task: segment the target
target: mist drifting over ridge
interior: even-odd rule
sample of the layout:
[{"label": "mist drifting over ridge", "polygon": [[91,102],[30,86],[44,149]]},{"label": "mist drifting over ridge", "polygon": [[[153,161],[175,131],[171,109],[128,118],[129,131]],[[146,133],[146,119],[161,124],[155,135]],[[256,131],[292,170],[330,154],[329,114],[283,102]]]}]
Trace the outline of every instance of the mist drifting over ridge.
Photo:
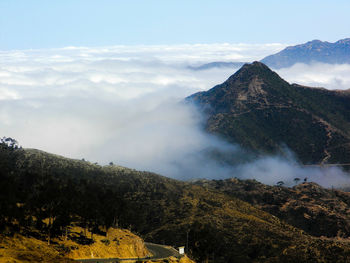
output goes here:
[{"label": "mist drifting over ridge", "polygon": [[[290,157],[286,158],[269,156],[235,167],[223,164],[208,157],[208,150],[219,150],[231,155],[238,155],[242,152],[238,145],[230,145],[216,137],[205,133],[202,128],[203,117],[190,105],[184,105],[179,103],[187,96],[197,91],[206,90],[225,80],[238,69],[213,69],[202,71],[191,71],[188,66],[216,60],[227,61],[247,61],[258,60],[267,55],[282,49],[285,45],[239,45],[220,44],[216,45],[155,46],[88,48],[78,48],[74,47],[52,50],[36,50],[0,52],[0,118],[2,135],[15,137],[24,147],[37,148],[69,157],[88,160],[105,164],[111,161],[117,164],[141,170],[148,170],[178,179],[209,178],[225,178],[235,176],[243,178],[253,178],[272,185],[281,180],[291,184],[295,177],[306,177],[325,186],[338,186],[348,182],[347,175],[338,169],[323,170],[312,168],[302,168]],[[296,65],[289,69],[281,70],[283,78],[304,84],[321,85],[327,88],[346,89],[350,78],[345,72],[350,69],[349,65],[318,65]],[[305,66],[313,74],[305,76]],[[329,78],[323,76],[324,71]],[[328,182],[331,175],[332,183]]]}]

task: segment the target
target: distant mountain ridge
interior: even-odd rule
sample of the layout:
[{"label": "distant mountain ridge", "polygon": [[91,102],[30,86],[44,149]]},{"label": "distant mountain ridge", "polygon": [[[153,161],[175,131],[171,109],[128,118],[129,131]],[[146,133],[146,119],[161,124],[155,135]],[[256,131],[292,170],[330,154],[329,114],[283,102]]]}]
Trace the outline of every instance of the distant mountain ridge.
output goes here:
[{"label": "distant mountain ridge", "polygon": [[197,66],[189,66],[188,68],[192,70],[205,70],[215,68],[235,68],[243,66],[246,62],[211,62],[209,63],[204,64]]},{"label": "distant mountain ridge", "polygon": [[309,64],[313,62],[317,62],[333,64],[341,64],[350,63],[350,38],[346,38],[333,43],[325,41],[315,40],[302,44],[288,47],[281,51],[275,54],[268,56],[261,60],[261,62],[273,68],[277,69],[282,68],[289,67],[297,63],[302,63]]},{"label": "distant mountain ridge", "polygon": [[[326,41],[314,40],[305,43],[287,47],[280,52],[267,56],[259,61],[266,65],[275,69],[290,67],[297,63],[309,64],[315,62],[333,64],[350,64],[350,38],[346,38],[332,43]],[[192,70],[206,70],[214,68],[231,68],[243,66],[246,62],[228,62],[217,61],[208,63],[197,66],[189,66],[188,68]]]},{"label": "distant mountain ridge", "polygon": [[332,91],[320,88],[312,88],[286,82],[261,62],[255,62],[251,64],[246,64],[223,83],[205,92],[200,92],[192,95],[186,99],[195,103],[209,116],[205,128],[210,132],[216,134],[234,143],[238,143],[245,148],[267,153],[278,152],[285,145],[292,150],[303,163],[330,163],[350,162],[350,99],[349,92]]}]

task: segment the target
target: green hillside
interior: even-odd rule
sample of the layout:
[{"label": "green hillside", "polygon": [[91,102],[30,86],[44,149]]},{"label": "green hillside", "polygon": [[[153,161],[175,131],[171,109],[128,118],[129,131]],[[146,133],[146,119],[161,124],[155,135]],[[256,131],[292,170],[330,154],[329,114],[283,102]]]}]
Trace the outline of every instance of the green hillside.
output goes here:
[{"label": "green hillside", "polygon": [[[178,246],[188,244],[189,248],[188,253],[200,263],[208,259],[221,262],[349,262],[350,254],[350,244],[344,241],[326,240],[310,236],[299,229],[291,226],[276,217],[232,196],[208,188],[174,180],[150,173],[137,171],[116,166],[101,166],[78,160],[73,160],[36,150],[17,149],[1,144],[0,156],[1,182],[0,202],[1,208],[1,231],[8,236],[18,233],[31,236],[38,232],[48,240],[63,235],[74,225],[90,231],[96,234],[111,226],[128,228],[150,241]],[[87,242],[92,242],[88,235],[83,239]]]},{"label": "green hillside", "polygon": [[[195,182],[196,185],[200,185],[243,200],[263,210],[276,216],[282,220],[298,228],[302,229],[309,234],[314,236],[332,238],[350,238],[350,193],[335,189],[326,189],[312,182],[304,182],[292,187],[283,187],[283,182],[278,186],[273,186],[265,185],[254,180],[240,180],[236,178],[221,180],[200,180]],[[296,178],[298,182],[301,178]]]},{"label": "green hillside", "polygon": [[286,146],[294,152],[303,163],[350,163],[350,97],[348,92],[332,91],[319,88],[313,88],[287,83],[265,65],[259,62],[254,63],[245,65],[225,82],[205,92],[200,92],[188,97],[187,101],[194,102],[204,112],[209,116],[205,128],[210,132],[218,135],[233,143],[238,143],[244,148],[266,153],[280,152]]}]

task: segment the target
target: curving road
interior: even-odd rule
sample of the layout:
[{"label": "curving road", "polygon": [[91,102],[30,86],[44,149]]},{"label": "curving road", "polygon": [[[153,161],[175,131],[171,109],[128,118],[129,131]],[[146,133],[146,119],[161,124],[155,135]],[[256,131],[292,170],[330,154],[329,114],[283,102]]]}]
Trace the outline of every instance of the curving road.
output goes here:
[{"label": "curving road", "polygon": [[151,252],[153,256],[149,259],[152,259],[157,260],[167,258],[171,256],[173,256],[178,258],[182,257],[181,256],[177,250],[172,247],[168,246],[161,245],[152,243],[147,243],[146,241],[145,245],[147,249]]},{"label": "curving road", "polygon": [[173,256],[179,258],[181,257],[177,250],[172,247],[151,243],[146,242],[145,245],[148,250],[152,253],[152,257],[138,258],[118,258],[98,259],[84,259],[76,260],[77,262],[86,263],[86,262],[91,263],[109,263],[122,261],[135,260],[159,260],[167,258],[171,256]]}]

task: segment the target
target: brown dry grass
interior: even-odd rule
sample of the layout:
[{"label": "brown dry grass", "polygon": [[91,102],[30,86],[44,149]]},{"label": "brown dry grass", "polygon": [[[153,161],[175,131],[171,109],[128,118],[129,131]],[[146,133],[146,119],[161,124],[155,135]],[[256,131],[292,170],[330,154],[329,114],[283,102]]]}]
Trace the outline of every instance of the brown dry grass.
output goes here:
[{"label": "brown dry grass", "polygon": [[[48,246],[47,242],[31,237],[26,237],[22,235],[16,235],[11,237],[0,235],[0,263],[16,263],[39,262],[50,262],[54,263],[63,262],[73,262],[74,259],[101,258],[143,258],[152,255],[147,250],[142,239],[129,231],[130,230],[111,228],[109,229],[106,236],[94,234],[93,237],[94,243],[90,245],[82,245],[73,241],[74,237],[79,237],[85,230],[79,227],[75,227],[70,230],[68,241],[64,237],[52,239],[52,244]],[[174,263],[195,263],[186,256],[179,259],[171,257],[167,262]],[[161,263],[165,261],[146,261],[154,263]],[[92,235],[87,230],[87,236]]]},{"label": "brown dry grass", "polygon": [[0,236],[0,263],[10,263],[24,262],[22,263],[31,262],[71,262],[71,260],[63,258],[57,250],[55,250],[53,246],[48,246],[46,242],[30,237],[25,237],[20,235],[16,235],[13,237]]},{"label": "brown dry grass", "polygon": [[[151,255],[147,250],[142,239],[134,234],[127,230],[121,229],[110,228],[108,231],[107,236],[103,236],[94,234],[93,236],[94,242],[92,245],[80,245],[70,240],[61,242],[63,245],[70,248],[75,247],[76,249],[71,250],[71,252],[67,254],[68,257],[74,259],[97,258],[141,258],[146,257]],[[76,227],[72,230],[72,234],[77,234],[81,233],[84,229]],[[89,231],[86,235],[90,236]]]},{"label": "brown dry grass", "polygon": [[[39,240],[32,237],[27,237],[20,235],[15,235],[14,237],[0,236],[0,263],[35,262],[72,262],[72,259],[95,258],[141,258],[151,255],[145,247],[142,239],[127,230],[117,229],[110,228],[108,231],[107,237],[94,234],[93,237],[94,243],[90,245],[82,245],[70,239],[60,238],[53,239],[51,245],[48,245],[46,241]],[[84,232],[82,228],[78,227],[74,227],[70,232],[69,237],[79,236]],[[87,231],[89,237],[92,234]]]}]

